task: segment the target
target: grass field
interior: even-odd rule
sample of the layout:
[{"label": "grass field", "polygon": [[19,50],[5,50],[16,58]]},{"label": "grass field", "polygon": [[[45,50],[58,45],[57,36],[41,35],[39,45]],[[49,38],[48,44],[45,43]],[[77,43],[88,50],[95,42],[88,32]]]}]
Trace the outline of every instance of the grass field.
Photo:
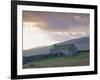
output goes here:
[{"label": "grass field", "polygon": [[23,68],[37,68],[50,67],[62,67],[67,66],[65,67],[70,66],[84,66],[89,65],[89,52],[80,52],[76,55],[70,56],[67,57],[65,56],[50,56],[39,61],[28,63],[23,65]]}]

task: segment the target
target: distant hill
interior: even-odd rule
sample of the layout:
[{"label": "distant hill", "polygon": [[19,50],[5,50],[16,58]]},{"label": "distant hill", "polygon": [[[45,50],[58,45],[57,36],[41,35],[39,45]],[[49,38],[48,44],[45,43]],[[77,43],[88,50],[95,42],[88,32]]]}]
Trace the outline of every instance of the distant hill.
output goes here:
[{"label": "distant hill", "polygon": [[[74,39],[67,41],[66,41],[59,43],[55,44],[57,45],[70,44],[74,44],[76,46],[79,51],[83,50],[81,51],[89,50],[89,44],[90,46],[89,41],[89,37],[82,37],[80,38]],[[48,54],[50,49],[54,46],[52,45],[50,46],[40,47],[28,50],[24,50],[23,53],[24,58],[26,55],[26,57],[29,56],[37,55],[44,54]]]},{"label": "distant hill", "polygon": [[34,55],[47,54],[49,53],[49,50],[54,46],[43,46],[45,47],[40,47],[27,50],[23,50],[23,56],[30,56]]},{"label": "distant hill", "polygon": [[80,52],[80,50],[81,50],[85,51],[83,50],[89,50],[89,44],[90,46],[89,41],[89,37],[81,37],[83,38],[74,39],[67,41],[62,42],[57,45],[68,44],[74,44]]}]

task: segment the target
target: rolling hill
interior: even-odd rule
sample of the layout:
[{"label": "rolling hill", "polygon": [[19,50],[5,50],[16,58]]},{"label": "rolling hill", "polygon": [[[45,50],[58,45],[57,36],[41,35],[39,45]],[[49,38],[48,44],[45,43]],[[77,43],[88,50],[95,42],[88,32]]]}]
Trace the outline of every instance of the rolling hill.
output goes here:
[{"label": "rolling hill", "polygon": [[81,37],[83,38],[74,39],[67,41],[62,42],[57,45],[68,44],[74,44],[77,48],[79,51],[89,50],[89,44],[90,46],[89,41],[89,37]]},{"label": "rolling hill", "polygon": [[[73,39],[68,41],[60,42],[62,43],[58,43],[55,45],[69,44],[73,44],[77,47],[78,51],[85,51],[89,50],[89,44],[90,46],[89,41],[89,37],[80,37],[82,38]],[[50,49],[54,46],[52,45],[48,46],[40,47],[36,48],[27,50],[23,50],[23,57],[34,56],[35,55],[48,54]]]}]

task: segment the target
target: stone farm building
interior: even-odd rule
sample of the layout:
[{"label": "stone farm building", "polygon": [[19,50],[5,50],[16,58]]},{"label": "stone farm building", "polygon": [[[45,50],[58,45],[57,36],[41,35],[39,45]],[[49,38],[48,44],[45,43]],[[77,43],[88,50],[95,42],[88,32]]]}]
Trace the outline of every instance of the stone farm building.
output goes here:
[{"label": "stone farm building", "polygon": [[55,44],[51,50],[50,49],[50,54],[60,56],[69,56],[77,53],[77,49],[74,44],[70,44],[58,45]]}]

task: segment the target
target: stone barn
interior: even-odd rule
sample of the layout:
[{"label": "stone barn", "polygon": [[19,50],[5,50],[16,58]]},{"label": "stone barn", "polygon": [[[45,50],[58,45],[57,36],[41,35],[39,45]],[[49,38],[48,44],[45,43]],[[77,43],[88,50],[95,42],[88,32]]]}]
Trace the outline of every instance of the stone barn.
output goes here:
[{"label": "stone barn", "polygon": [[74,44],[69,44],[57,45],[56,44],[51,48],[50,53],[50,54],[60,56],[69,56],[75,54],[77,54],[77,49]]}]

